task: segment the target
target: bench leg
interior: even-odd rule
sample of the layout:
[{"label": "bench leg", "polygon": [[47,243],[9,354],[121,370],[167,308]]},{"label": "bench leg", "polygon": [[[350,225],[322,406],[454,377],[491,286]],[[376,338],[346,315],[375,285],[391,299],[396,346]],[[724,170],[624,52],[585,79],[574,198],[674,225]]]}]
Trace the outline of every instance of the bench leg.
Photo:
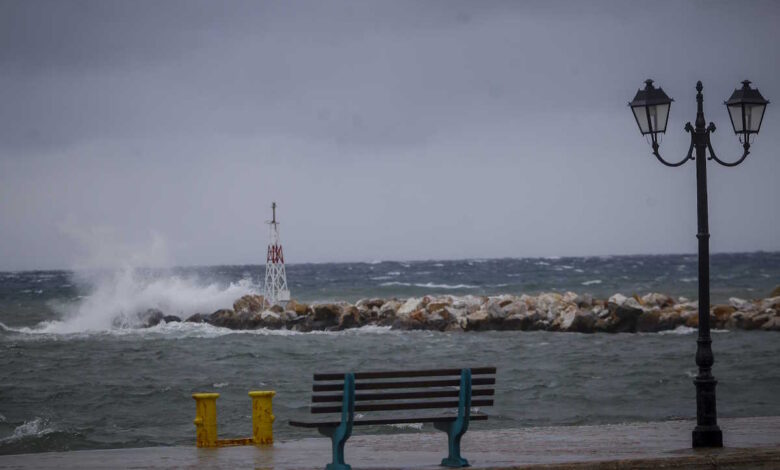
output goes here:
[{"label": "bench leg", "polygon": [[464,435],[466,430],[463,427],[457,420],[452,422],[437,422],[433,423],[436,429],[447,432],[448,440],[448,450],[449,454],[447,458],[443,459],[441,463],[442,466],[459,468],[462,467],[466,467],[470,465],[468,461],[460,456],[460,444],[462,436]]},{"label": "bench leg", "polygon": [[344,433],[342,427],[328,427],[318,428],[318,431],[322,434],[331,438],[332,442],[332,463],[326,465],[325,470],[351,470],[351,466],[345,463],[344,456],[344,449],[346,441],[350,437],[349,434]]}]

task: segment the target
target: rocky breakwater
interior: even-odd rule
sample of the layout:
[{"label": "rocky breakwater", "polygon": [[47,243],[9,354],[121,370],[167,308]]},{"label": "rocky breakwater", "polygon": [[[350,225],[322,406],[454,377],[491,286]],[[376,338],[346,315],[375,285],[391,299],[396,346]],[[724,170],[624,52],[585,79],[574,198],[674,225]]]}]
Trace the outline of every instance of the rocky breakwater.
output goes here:
[{"label": "rocky breakwater", "polygon": [[[222,309],[210,314],[196,314],[184,320],[233,329],[284,329],[296,331],[334,331],[371,325],[386,326],[402,330],[436,330],[440,331],[537,330],[586,333],[653,332],[698,326],[698,303],[682,297],[675,298],[659,293],[628,296],[616,294],[607,299],[594,299],[591,295],[568,292],[533,295],[465,296],[427,296],[402,300],[374,298],[361,300],[353,304],[344,302],[307,304],[291,301],[285,306],[270,306],[261,295],[247,295],[237,300],[231,309]],[[780,288],[769,298],[754,300],[731,298],[728,303],[712,306],[710,314],[711,328],[780,331]],[[145,317],[144,327],[179,319],[155,310]]]}]

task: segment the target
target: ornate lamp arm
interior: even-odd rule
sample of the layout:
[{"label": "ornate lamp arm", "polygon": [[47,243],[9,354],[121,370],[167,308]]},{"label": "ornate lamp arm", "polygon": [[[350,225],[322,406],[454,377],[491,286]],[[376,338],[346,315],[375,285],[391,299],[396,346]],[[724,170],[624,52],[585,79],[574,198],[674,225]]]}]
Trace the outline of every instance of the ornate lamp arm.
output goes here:
[{"label": "ornate lamp arm", "polygon": [[707,129],[708,133],[706,142],[709,153],[709,160],[714,160],[723,166],[730,167],[734,167],[738,165],[744,161],[750,152],[749,150],[750,144],[746,134],[745,139],[743,146],[744,151],[742,156],[737,161],[732,163],[723,161],[718,158],[713,149],[711,144],[710,135],[712,133],[715,131],[715,125],[712,123],[710,123]]},{"label": "ornate lamp arm", "polygon": [[661,163],[669,167],[678,167],[682,165],[688,161],[694,159],[692,155],[694,147],[694,141],[692,131],[693,131],[693,127],[689,121],[685,127],[685,131],[691,133],[691,143],[687,154],[685,158],[680,161],[676,163],[672,163],[668,162],[662,158],[658,151],[659,146],[654,137],[652,145],[653,151],[652,152]]}]

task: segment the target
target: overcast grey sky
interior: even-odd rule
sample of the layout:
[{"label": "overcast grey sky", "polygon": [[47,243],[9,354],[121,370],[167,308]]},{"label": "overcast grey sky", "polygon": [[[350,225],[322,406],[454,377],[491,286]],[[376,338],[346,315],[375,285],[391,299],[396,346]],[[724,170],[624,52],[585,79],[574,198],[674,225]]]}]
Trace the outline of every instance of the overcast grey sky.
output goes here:
[{"label": "overcast grey sky", "polygon": [[[264,264],[270,201],[277,200],[287,262],[310,262],[695,252],[695,165],[670,170],[654,160],[626,105],[646,78],[653,78],[675,100],[661,152],[672,161],[688,150],[684,122],[695,119],[695,80],[703,80],[706,118],[719,126],[713,141],[721,159],[735,159],[741,150],[722,104],[742,79],[751,79],[767,99],[780,103],[780,1],[599,1],[419,1],[201,2],[0,0],[0,270],[71,267],[90,259],[96,263],[143,255],[141,262],[183,264]],[[751,156],[737,169],[709,165],[711,245],[713,251],[780,250],[780,111],[771,103]]]}]

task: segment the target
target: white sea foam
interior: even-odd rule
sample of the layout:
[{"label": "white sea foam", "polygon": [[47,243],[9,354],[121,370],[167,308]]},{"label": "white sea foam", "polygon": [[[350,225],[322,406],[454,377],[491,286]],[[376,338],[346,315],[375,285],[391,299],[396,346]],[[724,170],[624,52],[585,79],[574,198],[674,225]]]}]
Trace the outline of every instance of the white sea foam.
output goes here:
[{"label": "white sea foam", "polygon": [[694,333],[699,330],[696,328],[681,325],[673,330],[666,330],[658,332],[657,334],[662,335],[685,335]]},{"label": "white sea foam", "polygon": [[217,382],[219,383],[214,383],[211,385],[215,388],[222,388],[229,385],[229,383],[227,382]]},{"label": "white sea foam", "polygon": [[687,277],[685,278],[681,278],[680,280],[681,282],[690,283],[697,282],[698,278],[694,277]]},{"label": "white sea foam", "polygon": [[436,284],[431,282],[423,284],[421,283],[410,283],[394,281],[382,283],[381,282],[380,286],[399,286],[427,288],[442,289],[474,289],[480,287],[478,286],[463,284],[452,285],[444,284]]},{"label": "white sea foam", "polygon": [[92,330],[70,333],[43,332],[39,329],[25,327],[17,328],[8,327],[0,323],[0,327],[8,331],[27,335],[20,338],[26,340],[35,341],[39,340],[44,341],[55,340],[59,341],[82,340],[86,338],[105,337],[123,337],[136,338],[141,340],[178,339],[208,339],[221,337],[229,335],[246,335],[290,337],[301,335],[324,335],[329,336],[375,334],[400,334],[402,330],[393,330],[388,326],[369,325],[340,331],[320,331],[302,332],[283,329],[274,329],[234,330],[227,328],[214,326],[206,323],[180,322],[161,323],[153,327],[147,328],[117,328],[99,331]]},{"label": "white sea foam", "polygon": [[166,276],[149,276],[136,269],[128,268],[107,272],[78,274],[90,287],[90,292],[75,304],[53,306],[62,316],[61,320],[43,322],[32,328],[14,330],[27,333],[44,333],[67,334],[91,331],[103,331],[138,327],[141,321],[137,314],[153,308],[161,310],[165,315],[175,315],[185,318],[195,313],[210,313],[220,308],[229,308],[236,299],[244,295],[255,293],[259,290],[248,278],[226,285],[215,283],[204,284],[195,279],[185,278],[174,275]]},{"label": "white sea foam", "polygon": [[0,439],[0,443],[14,442],[29,437],[39,437],[56,431],[56,429],[45,419],[37,417],[32,420],[25,423],[15,428],[13,432],[10,436]]},{"label": "white sea foam", "polygon": [[392,424],[387,425],[389,426],[398,429],[410,429],[421,430],[423,427],[423,423],[396,423]]},{"label": "white sea foam", "polygon": [[581,284],[585,286],[597,284],[601,284],[603,280],[597,279],[593,280],[591,280],[582,282]]},{"label": "white sea foam", "polygon": [[[672,330],[668,330],[660,331],[656,334],[663,335],[683,335],[692,334],[698,332],[698,328],[690,327],[681,325],[676,328]],[[728,333],[731,331],[724,329],[712,329],[710,333]]]}]

